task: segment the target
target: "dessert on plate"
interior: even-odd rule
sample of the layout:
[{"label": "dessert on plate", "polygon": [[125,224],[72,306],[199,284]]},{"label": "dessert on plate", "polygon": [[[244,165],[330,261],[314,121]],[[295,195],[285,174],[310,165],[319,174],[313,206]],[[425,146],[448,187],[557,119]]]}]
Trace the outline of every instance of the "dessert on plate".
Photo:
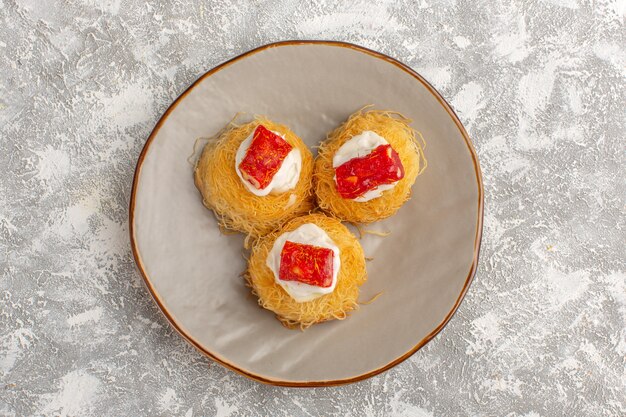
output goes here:
[{"label": "dessert on plate", "polygon": [[[349,312],[358,307],[359,288],[367,279],[364,254],[359,241],[340,221],[368,223],[391,216],[409,199],[413,183],[426,166],[422,143],[418,140],[409,120],[397,113],[388,111],[360,110],[352,115],[321,144],[316,161],[303,141],[285,126],[260,116],[241,126],[230,124],[206,145],[195,168],[195,183],[203,197],[204,204],[215,212],[221,228],[241,231],[254,239],[245,277],[261,307],[272,311],[285,326],[304,328],[320,322],[346,318]],[[312,213],[316,196],[319,207],[330,216],[320,212]],[[246,247],[252,242],[247,238]]]},{"label": "dessert on plate", "polygon": [[263,308],[273,311],[284,326],[306,328],[313,324],[334,319],[343,319],[358,306],[359,288],[367,279],[364,254],[360,244],[354,235],[338,220],[320,213],[315,213],[291,219],[284,226],[261,238],[253,246],[245,276],[248,283]]},{"label": "dessert on plate", "polygon": [[241,231],[254,239],[271,231],[293,217],[309,212],[314,207],[311,186],[313,159],[311,152],[298,136],[286,126],[259,116],[251,122],[239,126],[231,123],[211,141],[206,145],[195,167],[194,178],[196,186],[202,195],[204,205],[214,211],[221,229]]},{"label": "dessert on plate", "polygon": [[416,133],[410,126],[410,120],[395,112],[371,110],[367,111],[360,110],[350,116],[347,121],[330,133],[327,138],[319,147],[314,170],[314,187],[319,208],[343,220],[356,223],[369,223],[392,216],[410,198],[412,186],[418,175],[422,173],[426,166],[422,143],[417,138]]}]

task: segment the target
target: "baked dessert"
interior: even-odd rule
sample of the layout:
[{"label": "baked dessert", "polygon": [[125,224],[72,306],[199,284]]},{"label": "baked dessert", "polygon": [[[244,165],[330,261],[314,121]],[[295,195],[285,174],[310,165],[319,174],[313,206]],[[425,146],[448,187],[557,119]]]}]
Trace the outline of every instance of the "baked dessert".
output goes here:
[{"label": "baked dessert", "polygon": [[284,326],[306,328],[313,324],[325,321],[346,318],[349,312],[358,307],[359,288],[367,279],[364,254],[360,244],[354,235],[338,220],[320,213],[315,213],[291,219],[281,228],[259,239],[253,247],[245,276],[248,283],[263,308],[273,311]]},{"label": "baked dessert", "polygon": [[417,177],[426,167],[426,161],[423,150],[423,143],[418,140],[415,132],[410,125],[410,120],[395,112],[374,110],[366,111],[360,110],[349,117],[347,121],[330,133],[327,138],[319,147],[314,170],[314,186],[318,204],[320,208],[342,220],[357,223],[369,223],[386,218],[394,214],[411,196],[411,188]]},{"label": "baked dessert", "polygon": [[267,234],[290,218],[309,212],[314,204],[311,186],[313,158],[309,149],[296,134],[284,125],[276,123],[264,117],[256,117],[252,122],[241,125],[230,124],[213,140],[206,145],[196,165],[194,175],[195,184],[202,195],[204,205],[214,211],[221,229],[240,231],[253,238]]}]

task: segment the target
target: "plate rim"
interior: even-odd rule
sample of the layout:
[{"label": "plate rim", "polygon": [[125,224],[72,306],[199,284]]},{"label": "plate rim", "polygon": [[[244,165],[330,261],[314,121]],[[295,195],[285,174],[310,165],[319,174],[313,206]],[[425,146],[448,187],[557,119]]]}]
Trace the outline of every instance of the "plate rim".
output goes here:
[{"label": "plate rim", "polygon": [[[146,286],[157,305],[172,327],[190,344],[207,357],[233,371],[255,381],[271,385],[287,387],[323,387],[350,384],[370,378],[392,368],[409,358],[439,334],[457,311],[475,276],[478,265],[483,228],[484,206],[484,192],[481,171],[476,151],[468,134],[460,120],[450,105],[430,83],[410,67],[396,59],[377,51],[348,42],[325,40],[286,40],[263,45],[238,55],[216,66],[203,74],[178,96],[161,116],[145,142],[137,161],[134,173],[129,206],[129,228],[130,242],[134,260]],[[478,212],[472,264],[462,289],[453,306],[441,323],[407,352],[383,366],[354,377],[332,380],[306,381],[287,381],[273,378],[242,369],[211,352],[185,332],[170,313],[152,284],[144,266],[135,237],[135,211],[136,193],[143,163],[149,148],[163,124],[183,98],[205,79],[235,62],[271,48],[296,45],[318,45],[347,48],[389,62],[412,76],[428,90],[443,107],[455,123],[466,143],[474,165],[478,189]]]}]

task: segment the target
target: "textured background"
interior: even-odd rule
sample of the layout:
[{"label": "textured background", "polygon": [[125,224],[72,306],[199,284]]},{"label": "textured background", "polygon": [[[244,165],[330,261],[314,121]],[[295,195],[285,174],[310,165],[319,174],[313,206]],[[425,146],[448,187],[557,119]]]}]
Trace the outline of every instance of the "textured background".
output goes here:
[{"label": "textured background", "polygon": [[[625,1],[621,0],[475,1],[382,1],[339,6],[326,2],[269,1],[208,3],[191,0],[172,1],[168,6],[148,5],[142,0],[0,0],[0,364],[0,415],[135,416],[374,415],[626,416],[626,149],[625,145],[626,63]],[[226,59],[265,43],[292,38],[345,40],[381,51],[403,61],[427,77],[458,112],[475,143],[483,169],[486,197],[485,227],[479,272],[463,304],[441,335],[407,361],[380,376],[351,386],[309,390],[275,388],[251,382],[205,359],[176,335],[156,308],[136,271],[129,248],[127,212],[132,174],[138,154],[160,114],[197,76]]]}]

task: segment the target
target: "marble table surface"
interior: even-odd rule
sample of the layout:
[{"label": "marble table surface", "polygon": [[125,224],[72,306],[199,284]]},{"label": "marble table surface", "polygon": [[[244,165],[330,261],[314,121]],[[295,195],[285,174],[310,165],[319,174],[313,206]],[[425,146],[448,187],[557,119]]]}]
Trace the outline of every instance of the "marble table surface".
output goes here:
[{"label": "marble table surface", "polygon": [[[197,1],[146,2],[137,0],[0,0],[0,353],[0,416],[320,416],[626,416],[626,51],[625,2],[621,0],[478,0],[337,2],[327,1]],[[457,314],[438,337],[404,363],[379,376],[353,385],[319,389],[287,389],[261,385],[227,370],[200,355],[172,330],[150,297],[133,263],[128,236],[128,206],[132,175],[138,154],[159,116],[186,87],[208,69],[240,53],[266,43],[290,39],[329,39],[353,42],[396,57],[424,75],[454,107],[472,137],[482,164],[486,194],[485,226],[478,274]]]}]

